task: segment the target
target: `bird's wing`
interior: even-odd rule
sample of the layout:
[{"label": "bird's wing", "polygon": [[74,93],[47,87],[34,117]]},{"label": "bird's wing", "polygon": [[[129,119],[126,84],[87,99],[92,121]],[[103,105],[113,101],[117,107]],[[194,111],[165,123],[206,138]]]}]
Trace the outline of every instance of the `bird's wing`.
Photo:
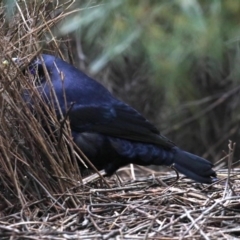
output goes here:
[{"label": "bird's wing", "polygon": [[69,114],[72,130],[82,132],[87,131],[92,132],[96,132],[114,137],[116,137],[130,140],[155,144],[163,147],[170,148],[175,144],[165,137],[161,135],[157,129],[148,121],[135,110],[129,106],[123,103],[117,103],[110,105],[80,105],[74,106],[71,110]]}]

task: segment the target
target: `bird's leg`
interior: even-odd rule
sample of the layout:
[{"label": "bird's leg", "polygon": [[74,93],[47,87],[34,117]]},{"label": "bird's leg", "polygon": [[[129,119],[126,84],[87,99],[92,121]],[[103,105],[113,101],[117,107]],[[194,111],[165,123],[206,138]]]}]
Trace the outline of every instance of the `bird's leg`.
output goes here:
[{"label": "bird's leg", "polygon": [[174,170],[177,176],[175,181],[176,183],[179,179],[179,174],[174,165],[173,163],[170,167],[173,171]]}]

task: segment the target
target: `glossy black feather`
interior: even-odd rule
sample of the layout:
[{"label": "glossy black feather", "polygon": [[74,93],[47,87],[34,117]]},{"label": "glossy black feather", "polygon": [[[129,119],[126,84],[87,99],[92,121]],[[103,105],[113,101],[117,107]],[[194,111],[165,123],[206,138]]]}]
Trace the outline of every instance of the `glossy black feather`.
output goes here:
[{"label": "glossy black feather", "polygon": [[[63,114],[68,114],[74,140],[77,144],[89,158],[98,169],[104,169],[110,175],[119,168],[127,164],[132,163],[143,165],[170,165],[174,164],[176,169],[187,176],[199,182],[206,183],[211,183],[216,174],[212,169],[212,165],[209,161],[184,151],[176,147],[173,142],[162,136],[156,128],[138,112],[128,105],[114,98],[106,88],[71,65],[56,57],[49,55],[42,55],[42,57],[35,60],[29,67],[31,73],[39,75],[41,82],[38,88],[41,97],[49,104],[54,104],[57,114],[60,116],[58,105],[52,97],[52,90],[55,91],[60,108]],[[51,80],[51,85],[46,80],[44,72],[43,61]],[[31,103],[31,98],[25,96],[25,99]]]}]

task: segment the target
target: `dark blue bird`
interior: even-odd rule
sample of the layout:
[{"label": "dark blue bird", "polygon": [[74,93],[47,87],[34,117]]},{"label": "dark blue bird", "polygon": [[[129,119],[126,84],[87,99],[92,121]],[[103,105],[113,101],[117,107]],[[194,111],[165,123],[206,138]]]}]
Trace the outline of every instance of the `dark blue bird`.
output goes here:
[{"label": "dark blue bird", "polygon": [[[39,76],[40,82],[38,89],[40,95],[47,104],[52,103],[52,88],[55,91],[60,108],[63,114],[67,113],[70,120],[70,124],[74,141],[90,160],[98,170],[104,169],[107,175],[111,175],[121,167],[131,163],[145,166],[148,165],[165,165],[169,166],[173,165],[175,169],[192,179],[201,183],[211,183],[215,180],[216,174],[212,168],[213,166],[210,162],[200,157],[180,149],[172,142],[165,137],[161,135],[157,129],[137,111],[125,103],[113,97],[107,89],[70,64],[54,56],[44,54],[36,59],[29,65],[29,69],[32,74]],[[44,63],[51,80],[51,85],[46,79],[44,71]],[[55,100],[54,103],[57,115],[60,119],[60,113]],[[31,102],[31,98],[26,91],[24,99]]]}]

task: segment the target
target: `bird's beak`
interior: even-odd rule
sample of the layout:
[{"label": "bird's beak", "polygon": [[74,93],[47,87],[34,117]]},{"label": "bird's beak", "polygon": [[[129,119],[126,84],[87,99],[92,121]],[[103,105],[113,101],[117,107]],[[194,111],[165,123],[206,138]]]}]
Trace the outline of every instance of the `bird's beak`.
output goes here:
[{"label": "bird's beak", "polygon": [[12,61],[15,62],[19,62],[21,60],[18,58],[12,58]]},{"label": "bird's beak", "polygon": [[[18,58],[12,58],[12,61],[16,63],[16,64],[20,63],[20,59]],[[2,64],[5,66],[8,66],[9,64],[9,62],[6,58],[3,62],[2,60]]]}]

